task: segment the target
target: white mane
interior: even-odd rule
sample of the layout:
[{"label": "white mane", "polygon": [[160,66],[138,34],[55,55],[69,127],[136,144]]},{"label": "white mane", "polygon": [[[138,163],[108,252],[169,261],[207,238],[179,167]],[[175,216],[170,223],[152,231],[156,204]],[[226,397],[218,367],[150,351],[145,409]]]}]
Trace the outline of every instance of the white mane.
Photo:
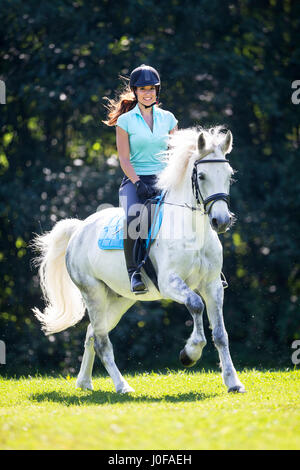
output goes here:
[{"label": "white mane", "polygon": [[[169,137],[169,148],[163,155],[164,160],[168,164],[160,174],[156,185],[160,190],[168,190],[177,187],[183,181],[190,161],[192,160],[193,162],[197,159],[202,158],[209,153],[214,151],[216,147],[223,144],[226,136],[223,126],[217,126],[206,129],[201,127],[184,129],[176,132]],[[204,135],[206,145],[205,152],[201,155],[199,154],[198,143],[198,139],[201,131]]]}]

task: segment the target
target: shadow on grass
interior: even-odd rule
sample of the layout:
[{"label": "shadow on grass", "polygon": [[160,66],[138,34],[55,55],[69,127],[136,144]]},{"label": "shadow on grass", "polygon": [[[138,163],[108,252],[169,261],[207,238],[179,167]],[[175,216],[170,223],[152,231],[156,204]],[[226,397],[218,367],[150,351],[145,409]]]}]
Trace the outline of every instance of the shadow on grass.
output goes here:
[{"label": "shadow on grass", "polygon": [[89,394],[80,396],[64,394],[60,392],[53,391],[43,393],[33,394],[29,396],[29,399],[36,402],[52,402],[61,403],[67,406],[73,406],[111,404],[118,403],[116,404],[132,402],[130,403],[157,402],[166,402],[175,403],[197,401],[201,401],[213,398],[218,395],[217,393],[213,394],[197,393],[193,392],[175,395],[165,395],[162,397],[151,397],[144,395],[134,396],[134,394],[117,394],[116,392],[102,391],[85,392]]}]

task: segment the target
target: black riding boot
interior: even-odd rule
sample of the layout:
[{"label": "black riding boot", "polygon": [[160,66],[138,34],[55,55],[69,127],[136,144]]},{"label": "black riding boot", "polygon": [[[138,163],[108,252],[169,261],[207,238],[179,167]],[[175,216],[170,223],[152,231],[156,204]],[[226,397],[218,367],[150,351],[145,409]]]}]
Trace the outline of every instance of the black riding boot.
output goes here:
[{"label": "black riding boot", "polygon": [[142,280],[140,272],[136,272],[137,267],[134,261],[133,256],[133,252],[135,240],[128,237],[124,238],[124,252],[127,268],[128,273],[131,287],[131,291],[135,293],[140,293],[147,292],[146,286]]}]

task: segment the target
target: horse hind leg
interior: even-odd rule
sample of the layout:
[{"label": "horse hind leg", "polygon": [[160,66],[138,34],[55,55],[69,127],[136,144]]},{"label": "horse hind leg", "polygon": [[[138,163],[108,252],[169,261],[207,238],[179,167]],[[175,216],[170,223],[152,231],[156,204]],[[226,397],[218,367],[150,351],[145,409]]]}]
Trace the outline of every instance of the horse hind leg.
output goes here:
[{"label": "horse hind leg", "polygon": [[76,388],[80,388],[84,390],[93,390],[92,377],[92,372],[95,356],[95,351],[96,351],[101,360],[102,363],[113,380],[116,388],[116,392],[126,393],[135,391],[128,384],[122,376],[115,364],[112,345],[109,339],[108,335],[100,335],[96,338],[91,325],[89,325],[86,337],[84,354],[79,374],[78,375],[76,383]]},{"label": "horse hind leg", "polygon": [[112,379],[117,392],[122,393],[126,393],[134,391],[124,379],[116,365],[114,357],[113,348],[108,335],[109,331],[115,327],[123,315],[134,302],[133,300],[119,297],[101,281],[94,279],[82,289],[82,294],[86,304],[91,323],[90,329],[88,329],[85,345],[85,351],[79,375],[77,381],[78,386],[91,385],[91,376],[95,353],[92,352],[92,346],[99,357],[103,365]]},{"label": "horse hind leg", "polygon": [[85,348],[80,370],[77,379],[76,384],[76,388],[80,388],[84,390],[93,390],[92,377],[92,371],[95,357],[94,340],[94,334],[91,323],[88,325],[86,336],[84,348]]},{"label": "horse hind leg", "polygon": [[120,372],[115,363],[113,349],[112,345],[109,338],[107,334],[99,334],[95,336],[95,349],[103,364],[113,381],[115,386],[116,392],[121,393],[125,393],[134,392],[134,389],[129,385]]}]

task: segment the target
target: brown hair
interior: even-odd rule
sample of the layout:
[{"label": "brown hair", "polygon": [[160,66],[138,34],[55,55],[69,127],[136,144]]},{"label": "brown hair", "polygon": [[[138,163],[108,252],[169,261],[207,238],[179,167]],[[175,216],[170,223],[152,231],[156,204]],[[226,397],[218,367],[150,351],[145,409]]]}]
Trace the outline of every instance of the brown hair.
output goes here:
[{"label": "brown hair", "polygon": [[113,126],[116,125],[117,120],[119,116],[131,110],[136,106],[137,102],[136,96],[130,88],[129,84],[127,83],[124,88],[116,99],[110,99],[107,97],[102,97],[108,101],[108,105],[104,107],[108,108],[108,116],[107,120],[101,122],[109,126]]}]

